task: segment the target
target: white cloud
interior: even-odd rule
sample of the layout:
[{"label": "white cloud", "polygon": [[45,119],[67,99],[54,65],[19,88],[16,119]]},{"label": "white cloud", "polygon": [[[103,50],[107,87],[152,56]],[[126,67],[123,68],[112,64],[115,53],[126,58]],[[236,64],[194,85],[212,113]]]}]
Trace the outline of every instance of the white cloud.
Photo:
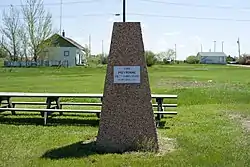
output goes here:
[{"label": "white cloud", "polygon": [[180,34],[182,32],[178,31],[173,31],[175,32],[167,32],[163,34],[166,36],[175,36]]}]

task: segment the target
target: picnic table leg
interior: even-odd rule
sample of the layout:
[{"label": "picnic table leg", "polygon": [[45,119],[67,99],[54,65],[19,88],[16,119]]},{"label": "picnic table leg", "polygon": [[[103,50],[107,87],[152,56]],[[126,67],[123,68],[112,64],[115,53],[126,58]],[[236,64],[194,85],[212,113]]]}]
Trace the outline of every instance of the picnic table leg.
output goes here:
[{"label": "picnic table leg", "polygon": [[[8,107],[9,108],[14,108],[14,105],[13,105],[11,97],[7,97]],[[16,115],[16,112],[15,111],[11,111],[12,115]]]},{"label": "picnic table leg", "polygon": [[[57,96],[55,100],[56,102],[57,109],[62,109],[62,105],[60,103],[60,98],[58,97]],[[64,115],[63,114],[63,112],[59,112],[60,116]]]},{"label": "picnic table leg", "polygon": [[[99,113],[98,113],[96,114],[99,119],[101,114]],[[103,97],[101,97],[101,103],[103,101]]]},{"label": "picnic table leg", "polygon": [[[157,106],[157,111],[160,111],[158,112],[163,111],[163,107],[162,106],[163,102],[163,98],[156,98]],[[163,118],[163,114],[157,114],[158,119],[161,120],[159,119]]]},{"label": "picnic table leg", "polygon": [[1,109],[2,102],[3,100],[1,96],[0,98],[0,107]]},{"label": "picnic table leg", "polygon": [[[2,106],[2,101],[7,100],[6,97],[0,97],[0,108],[7,108],[8,106],[9,105],[5,106]],[[4,112],[6,111],[0,111],[0,113]]]},{"label": "picnic table leg", "polygon": [[[15,106],[12,102],[11,97],[0,97],[0,108],[3,100],[4,102],[4,100],[7,101],[8,105],[6,106],[1,106],[4,108],[15,108]],[[16,115],[16,112],[15,111],[11,111],[12,115]],[[0,111],[3,112],[5,111]]]},{"label": "picnic table leg", "polygon": [[44,112],[44,125],[48,124],[47,123],[47,116],[48,118],[47,112]]},{"label": "picnic table leg", "polygon": [[[51,103],[52,101],[50,97],[49,96],[46,100],[46,106],[47,104],[46,109],[50,109],[51,107]],[[48,113],[47,112],[40,112],[41,116],[44,117],[45,117],[45,113],[46,113],[46,116],[48,116]]]},{"label": "picnic table leg", "polygon": [[[44,125],[46,125],[47,124],[48,112],[41,112],[41,116],[45,117],[44,118]],[[47,107],[45,108],[50,109],[51,108],[51,104],[52,100],[49,96],[46,100]]]},{"label": "picnic table leg", "polygon": [[[1,107],[2,103],[2,97],[0,97],[0,108],[2,108],[2,105]],[[0,113],[3,112],[5,111],[0,111]]]}]

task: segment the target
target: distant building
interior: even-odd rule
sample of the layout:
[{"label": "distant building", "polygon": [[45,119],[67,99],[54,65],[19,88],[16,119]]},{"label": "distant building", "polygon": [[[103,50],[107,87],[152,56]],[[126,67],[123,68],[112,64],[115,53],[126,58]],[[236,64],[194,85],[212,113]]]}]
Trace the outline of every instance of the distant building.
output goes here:
[{"label": "distant building", "polygon": [[201,65],[202,64],[227,64],[226,57],[227,59],[227,55],[223,52],[199,52],[197,55],[197,57],[199,57]]},{"label": "distant building", "polygon": [[86,63],[86,49],[75,41],[67,37],[65,37],[65,32],[63,32],[61,36],[60,34],[55,34],[53,35],[44,42],[49,42],[49,45],[45,47],[39,56],[42,60],[46,60],[50,62],[57,62],[67,63],[67,66],[71,66],[82,65]]}]

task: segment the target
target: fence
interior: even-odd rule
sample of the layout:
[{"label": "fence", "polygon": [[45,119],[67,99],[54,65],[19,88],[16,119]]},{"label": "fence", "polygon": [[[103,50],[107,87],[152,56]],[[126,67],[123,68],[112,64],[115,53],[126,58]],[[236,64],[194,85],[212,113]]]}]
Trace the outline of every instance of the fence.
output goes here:
[{"label": "fence", "polygon": [[4,61],[4,67],[46,67],[59,66],[68,67],[68,65],[69,65],[67,60],[60,61],[56,60],[49,60],[51,61],[45,60],[41,60],[36,62],[34,61]]}]

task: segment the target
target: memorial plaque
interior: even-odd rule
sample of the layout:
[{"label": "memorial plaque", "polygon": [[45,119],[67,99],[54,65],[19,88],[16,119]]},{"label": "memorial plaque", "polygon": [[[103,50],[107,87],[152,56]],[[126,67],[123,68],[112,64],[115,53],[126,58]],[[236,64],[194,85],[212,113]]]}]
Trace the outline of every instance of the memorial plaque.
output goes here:
[{"label": "memorial plaque", "polygon": [[140,66],[114,66],[114,83],[140,83]]}]

